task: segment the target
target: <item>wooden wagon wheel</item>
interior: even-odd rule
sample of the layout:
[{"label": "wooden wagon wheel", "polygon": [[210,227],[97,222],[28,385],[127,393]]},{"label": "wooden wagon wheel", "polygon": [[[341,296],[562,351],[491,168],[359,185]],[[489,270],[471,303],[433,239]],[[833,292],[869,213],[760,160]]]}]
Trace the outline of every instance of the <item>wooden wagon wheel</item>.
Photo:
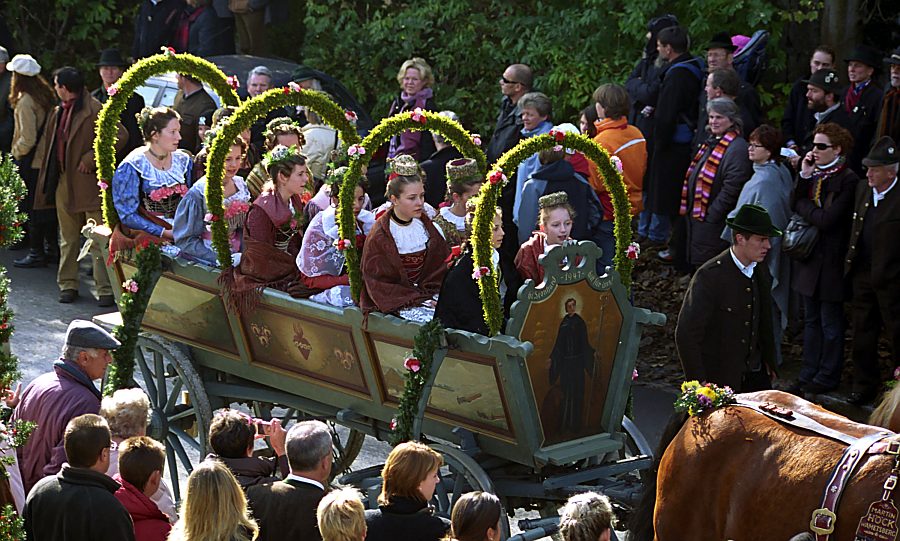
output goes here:
[{"label": "wooden wagon wheel", "polygon": [[[461,496],[468,492],[477,491],[490,492],[501,498],[501,505],[504,500],[496,491],[490,478],[483,468],[471,457],[456,447],[442,444],[431,444],[432,448],[443,455],[445,466],[440,472],[441,482],[437,486],[433,500],[438,514],[449,519],[453,507]],[[507,539],[510,535],[510,528],[508,518],[504,504],[500,517],[501,539]]]},{"label": "wooden wagon wheel", "polygon": [[293,408],[281,407],[284,411],[278,411],[279,405],[258,401],[251,401],[250,406],[254,416],[264,419],[278,418],[286,429],[289,423],[317,419],[326,423],[331,428],[333,444],[333,462],[331,476],[331,480],[342,474],[349,472],[353,463],[361,451],[365,438],[365,434],[357,430],[341,426],[332,419],[324,419]]},{"label": "wooden wagon wheel", "polygon": [[180,472],[190,473],[193,469],[193,463],[204,459],[207,453],[207,439],[212,412],[208,397],[200,377],[191,362],[189,355],[183,347],[157,335],[141,333],[135,355],[141,386],[148,395],[151,406],[151,418],[148,435],[164,443],[166,447],[167,465],[176,501],[180,501]]}]

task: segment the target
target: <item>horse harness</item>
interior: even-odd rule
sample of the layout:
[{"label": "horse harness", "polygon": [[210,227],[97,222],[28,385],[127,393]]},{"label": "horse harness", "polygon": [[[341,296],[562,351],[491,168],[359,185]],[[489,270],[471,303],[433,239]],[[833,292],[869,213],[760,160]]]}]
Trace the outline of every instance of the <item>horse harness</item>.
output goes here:
[{"label": "horse harness", "polygon": [[884,454],[893,456],[893,466],[883,486],[884,491],[881,498],[870,505],[868,513],[861,518],[854,540],[877,541],[896,541],[898,532],[898,511],[891,499],[892,492],[897,486],[900,475],[900,440],[887,438],[897,435],[889,431],[880,431],[857,438],[826,426],[807,416],[768,402],[761,403],[741,399],[733,405],[750,409],[781,423],[818,434],[848,446],[832,472],[823,495],[821,507],[812,512],[809,528],[816,536],[816,541],[828,541],[834,531],[837,518],[836,512],[844,489],[864,456]]}]

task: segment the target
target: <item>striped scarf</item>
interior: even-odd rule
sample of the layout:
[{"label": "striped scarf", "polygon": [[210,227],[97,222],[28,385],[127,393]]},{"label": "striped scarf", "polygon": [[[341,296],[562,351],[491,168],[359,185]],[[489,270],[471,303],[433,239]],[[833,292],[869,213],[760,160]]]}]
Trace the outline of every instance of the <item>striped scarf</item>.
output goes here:
[{"label": "striped scarf", "polygon": [[[711,191],[716,175],[718,167],[730,144],[738,135],[735,131],[729,131],[719,140],[707,159],[703,164],[695,182],[691,216],[701,221],[705,219]],[[680,215],[686,215],[687,213],[689,183],[698,165],[709,147],[709,141],[702,144],[687,171],[681,197]]]}]

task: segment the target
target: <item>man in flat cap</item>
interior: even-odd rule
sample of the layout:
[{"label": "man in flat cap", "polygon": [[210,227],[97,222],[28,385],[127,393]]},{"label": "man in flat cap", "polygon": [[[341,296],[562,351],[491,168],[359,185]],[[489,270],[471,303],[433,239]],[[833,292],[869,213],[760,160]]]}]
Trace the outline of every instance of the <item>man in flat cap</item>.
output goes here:
[{"label": "man in flat cap", "polygon": [[90,321],[76,319],[70,323],[60,359],[54,362],[53,370],[38,377],[25,388],[13,413],[12,419],[36,422],[37,428],[26,444],[17,450],[20,469],[26,495],[34,484],[44,476],[56,474],[66,460],[63,437],[66,425],[73,418],[86,413],[99,414],[101,394],[93,382],[103,377],[107,367],[112,361],[110,350],[120,347],[120,342],[107,332]]},{"label": "man in flat cap", "polygon": [[850,401],[858,405],[874,400],[882,380],[878,362],[877,345],[882,325],[891,344],[893,365],[900,366],[900,315],[897,310],[900,305],[900,221],[896,220],[900,212],[900,190],[897,186],[898,167],[900,163],[900,148],[891,137],[881,137],[862,161],[867,170],[867,183],[858,183],[857,188],[849,248],[844,270],[853,285],[852,310],[853,339],[852,352],[854,379]]},{"label": "man in flat cap", "polygon": [[770,389],[775,362],[774,318],[771,284],[772,279],[764,260],[771,247],[770,237],[781,237],[782,232],[774,227],[767,211],[758,205],[742,205],[735,217],[724,220],[732,231],[732,246],[702,265],[694,274],[678,317],[675,335],[677,349],[687,380],[696,380],[731,386],[737,393]]}]

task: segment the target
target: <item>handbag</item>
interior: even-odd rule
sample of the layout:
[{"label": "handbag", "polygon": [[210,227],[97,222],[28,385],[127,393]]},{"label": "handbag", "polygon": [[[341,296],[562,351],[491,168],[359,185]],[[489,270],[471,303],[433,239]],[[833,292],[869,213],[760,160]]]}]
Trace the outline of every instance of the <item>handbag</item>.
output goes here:
[{"label": "handbag", "polygon": [[790,257],[798,261],[806,260],[811,254],[817,243],[819,236],[819,229],[807,221],[800,215],[795,213],[791,217],[784,231],[782,239],[782,251]]}]

